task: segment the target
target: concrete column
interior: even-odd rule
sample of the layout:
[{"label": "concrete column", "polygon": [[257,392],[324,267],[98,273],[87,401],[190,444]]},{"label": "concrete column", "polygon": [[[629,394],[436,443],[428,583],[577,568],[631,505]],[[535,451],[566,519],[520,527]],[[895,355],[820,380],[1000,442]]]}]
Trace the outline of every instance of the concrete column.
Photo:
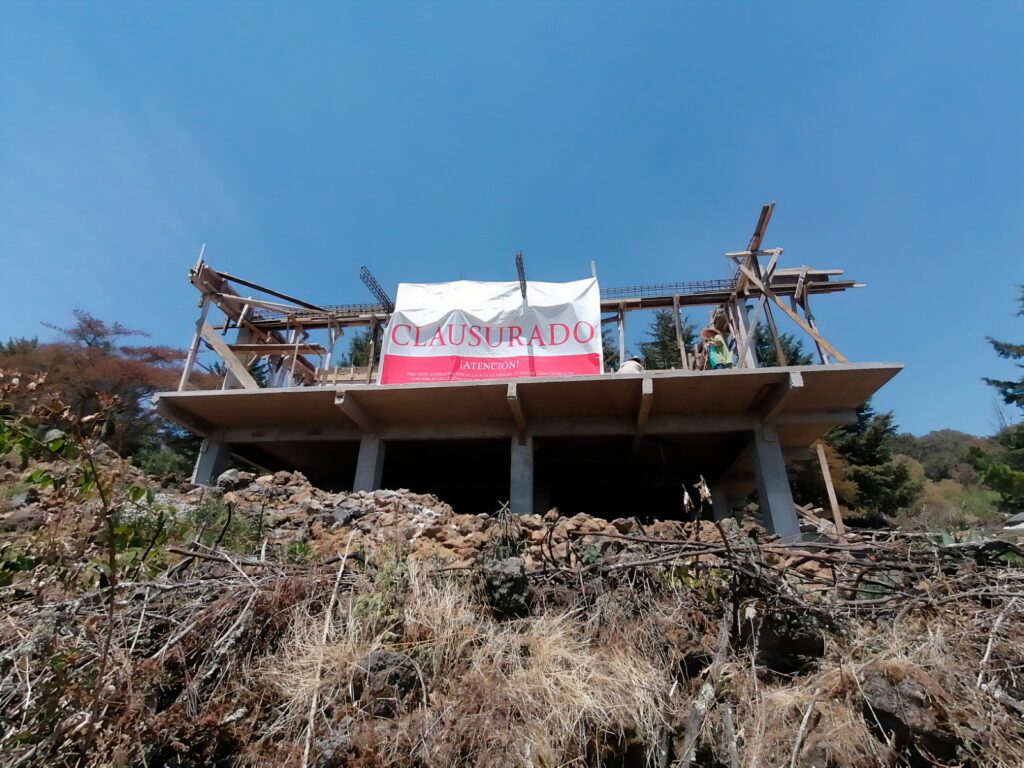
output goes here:
[{"label": "concrete column", "polygon": [[512,435],[511,440],[510,485],[510,509],[513,514],[521,515],[532,514],[534,510],[534,449],[532,436],[527,436],[525,444],[520,444],[518,436]]},{"label": "concrete column", "polygon": [[383,469],[385,450],[385,442],[378,437],[370,435],[363,435],[360,442],[353,488],[354,491],[374,491],[380,488]]},{"label": "concrete column", "polygon": [[215,435],[211,435],[203,440],[192,474],[191,483],[199,485],[210,485],[214,483],[219,475],[228,468],[230,457],[229,446]]},{"label": "concrete column", "polygon": [[770,531],[785,539],[796,538],[800,532],[781,444],[772,426],[761,423],[755,423],[753,435],[753,461],[762,521]]},{"label": "concrete column", "polygon": [[719,484],[715,484],[710,487],[712,499],[712,508],[714,520],[720,521],[732,515],[732,512],[728,497],[723,487]]}]

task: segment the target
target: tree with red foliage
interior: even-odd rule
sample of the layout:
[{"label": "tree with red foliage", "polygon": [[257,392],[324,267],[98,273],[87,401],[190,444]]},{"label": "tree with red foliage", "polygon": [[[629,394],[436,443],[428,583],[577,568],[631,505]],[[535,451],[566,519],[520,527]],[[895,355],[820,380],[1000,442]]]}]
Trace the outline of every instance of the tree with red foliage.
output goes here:
[{"label": "tree with red foliage", "polygon": [[76,415],[81,417],[97,410],[102,397],[116,396],[118,405],[108,422],[103,439],[117,452],[127,456],[153,440],[162,424],[149,410],[148,398],[157,391],[175,389],[186,352],[172,347],[128,344],[127,339],[149,336],[144,332],[127,328],[119,323],[108,323],[82,310],[74,310],[75,324],[69,327],[45,324],[59,334],[56,341],[35,346],[10,344],[12,354],[5,354],[4,366],[28,373],[46,373],[46,386],[57,390]]}]

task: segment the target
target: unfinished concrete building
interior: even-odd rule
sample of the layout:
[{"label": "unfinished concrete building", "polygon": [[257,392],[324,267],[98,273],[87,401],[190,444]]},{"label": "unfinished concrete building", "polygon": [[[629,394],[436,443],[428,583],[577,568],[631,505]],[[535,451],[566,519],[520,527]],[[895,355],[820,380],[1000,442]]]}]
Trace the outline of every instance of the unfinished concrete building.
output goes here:
[{"label": "unfinished concrete building", "polygon": [[[345,331],[369,327],[373,346],[391,320],[395,304],[364,268],[363,278],[377,300],[371,304],[321,307],[216,270],[200,259],[188,277],[200,293],[199,316],[179,390],[154,397],[158,414],[204,437],[193,478],[196,483],[210,483],[234,456],[266,470],[301,470],[316,484],[337,489],[367,490],[402,487],[435,493],[461,511],[493,511],[506,501],[515,513],[541,512],[556,506],[562,513],[682,515],[684,490],[703,477],[711,487],[715,513],[720,517],[755,495],[767,526],[782,537],[797,536],[800,527],[787,473],[788,463],[808,460],[830,428],[856,422],[858,408],[902,368],[896,363],[850,362],[822,335],[811,309],[812,298],[860,287],[837,270],[778,266],[783,249],[761,247],[774,204],[764,206],[746,250],[726,254],[735,270],[731,278],[607,289],[600,291],[601,323],[616,326],[621,360],[625,357],[625,322],[631,311],[664,308],[674,312],[681,367],[674,370],[378,385],[374,367],[338,367],[334,349]],[[735,364],[729,369],[702,370],[694,348],[687,348],[679,321],[681,310],[705,307],[711,322],[733,343]],[[773,312],[785,314],[808,338],[818,357],[815,365],[762,367],[753,342],[756,325],[765,323],[778,361],[786,361]],[[221,359],[224,373],[220,389],[192,389],[192,373],[204,345]],[[517,260],[525,302],[527,284],[521,259]],[[262,360],[263,386],[251,371]]]}]

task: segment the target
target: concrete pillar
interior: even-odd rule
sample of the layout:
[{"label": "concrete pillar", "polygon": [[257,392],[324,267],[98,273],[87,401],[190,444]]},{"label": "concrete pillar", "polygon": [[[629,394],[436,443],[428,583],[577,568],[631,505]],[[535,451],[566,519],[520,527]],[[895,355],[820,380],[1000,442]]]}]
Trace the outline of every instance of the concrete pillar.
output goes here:
[{"label": "concrete pillar", "polygon": [[385,450],[385,442],[378,437],[370,435],[363,435],[360,442],[353,488],[354,491],[374,491],[380,488],[383,469]]},{"label": "concrete pillar", "polygon": [[772,426],[756,422],[753,435],[753,463],[758,492],[759,505],[763,523],[769,530],[784,539],[797,538],[800,532],[781,444]]},{"label": "concrete pillar", "polygon": [[230,453],[229,446],[215,435],[203,439],[190,482],[199,485],[210,485],[214,483],[219,475],[227,469],[230,459]]},{"label": "concrete pillar", "polygon": [[719,484],[715,484],[710,487],[712,499],[712,510],[714,520],[720,521],[732,515],[730,503],[724,488]]},{"label": "concrete pillar", "polygon": [[510,509],[513,514],[521,515],[532,514],[534,510],[534,449],[532,436],[527,437],[524,444],[520,444],[518,436],[512,435],[511,440],[510,485]]}]

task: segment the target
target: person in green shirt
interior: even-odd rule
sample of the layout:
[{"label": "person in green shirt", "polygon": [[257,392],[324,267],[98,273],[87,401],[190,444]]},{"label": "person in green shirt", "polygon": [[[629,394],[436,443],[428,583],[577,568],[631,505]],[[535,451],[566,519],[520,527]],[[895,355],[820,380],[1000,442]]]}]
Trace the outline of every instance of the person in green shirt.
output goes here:
[{"label": "person in green shirt", "polygon": [[701,331],[701,336],[708,354],[708,364],[711,369],[733,368],[733,355],[721,332],[710,326]]}]

